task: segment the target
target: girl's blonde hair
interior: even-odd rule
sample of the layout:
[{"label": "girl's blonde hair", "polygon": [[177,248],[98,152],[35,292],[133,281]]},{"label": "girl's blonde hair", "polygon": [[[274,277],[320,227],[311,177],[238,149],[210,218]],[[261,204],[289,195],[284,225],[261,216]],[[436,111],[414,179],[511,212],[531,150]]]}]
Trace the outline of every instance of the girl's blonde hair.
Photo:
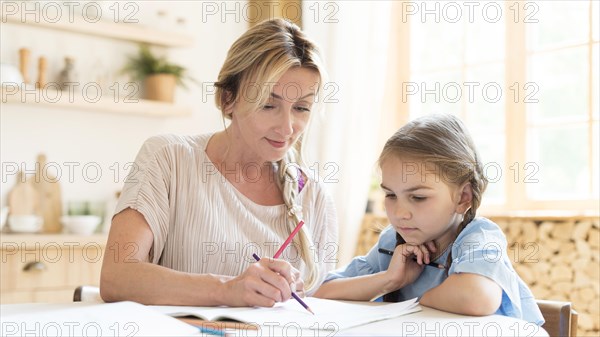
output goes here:
[{"label": "girl's blonde hair", "polygon": [[[434,164],[436,174],[449,185],[461,186],[467,182],[470,186],[473,194],[470,207],[466,212],[458,228],[458,234],[475,218],[476,212],[481,203],[482,196],[489,182],[483,173],[483,167],[471,137],[464,124],[456,116],[448,114],[433,114],[421,117],[411,121],[398,130],[386,143],[378,160],[380,168],[389,157],[415,160],[423,165]],[[406,243],[397,233],[397,244]],[[450,253],[446,265],[446,271],[452,261]]]},{"label": "girl's blonde hair", "polygon": [[[285,20],[278,18],[262,22],[247,31],[231,46],[216,82],[215,100],[224,117],[231,120],[231,115],[224,111],[233,104],[237,104],[235,113],[250,113],[257,110],[265,104],[271,96],[272,85],[280,79],[285,72],[295,67],[302,67],[316,71],[319,76],[319,83],[315,83],[316,96],[320,90],[325,73],[317,46],[305,36],[298,26]],[[277,171],[277,182],[288,210],[288,225],[290,233],[302,219],[302,210],[296,199],[299,192],[299,180],[301,173],[299,167],[303,164],[302,155],[303,135],[281,160],[274,164]],[[303,226],[294,239],[295,246],[300,248],[301,256],[306,265],[305,287],[309,292],[316,284],[319,273],[317,262],[311,257],[311,247],[313,243],[307,226]]]}]

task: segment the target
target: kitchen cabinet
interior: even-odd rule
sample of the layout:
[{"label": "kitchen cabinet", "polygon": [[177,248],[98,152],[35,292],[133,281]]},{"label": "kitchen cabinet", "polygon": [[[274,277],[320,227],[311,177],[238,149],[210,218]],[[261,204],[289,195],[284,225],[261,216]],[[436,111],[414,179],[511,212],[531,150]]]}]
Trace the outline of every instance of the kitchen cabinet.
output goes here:
[{"label": "kitchen cabinet", "polygon": [[71,302],[75,288],[81,285],[99,286],[101,266],[107,238],[105,234],[97,234],[86,236],[67,234],[4,234],[0,235],[0,253],[1,257],[0,272],[0,303],[48,302],[52,303]]}]

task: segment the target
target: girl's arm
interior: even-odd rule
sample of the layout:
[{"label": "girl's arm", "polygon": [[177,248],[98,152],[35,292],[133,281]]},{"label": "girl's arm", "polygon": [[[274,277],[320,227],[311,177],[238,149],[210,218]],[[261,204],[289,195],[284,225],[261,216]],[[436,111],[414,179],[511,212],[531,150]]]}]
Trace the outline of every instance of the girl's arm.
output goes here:
[{"label": "girl's arm", "polygon": [[[324,283],[313,296],[318,297],[332,299],[369,301],[386,294],[401,288],[415,281],[423,270],[423,263],[430,263],[429,251],[435,251],[435,247],[431,241],[424,245],[414,246],[406,244],[397,246],[394,251],[394,253],[387,270],[368,275],[337,279]],[[413,255],[418,261],[412,260]]]},{"label": "girl's arm", "polygon": [[484,276],[471,273],[457,273],[451,275],[443,282],[438,286],[424,293],[419,302],[426,306],[445,311],[464,315],[481,316],[494,314],[500,306],[502,297],[502,288],[494,281]]},{"label": "girl's arm", "polygon": [[379,273],[348,278],[335,279],[325,283],[321,286],[313,296],[321,298],[346,300],[369,301],[399,288],[403,285],[399,285],[387,276],[385,272],[377,272]]},{"label": "girl's arm", "polygon": [[218,305],[241,306],[272,306],[277,301],[284,301],[291,297],[290,284],[300,277],[287,262],[281,260],[265,259],[253,264],[239,276],[235,277],[207,274],[194,274],[177,271],[149,262],[149,253],[153,245],[153,234],[143,215],[135,210],[128,208],[115,216],[112,223],[105,252],[100,281],[100,292],[103,299],[108,302],[130,300],[145,304],[214,306]]}]

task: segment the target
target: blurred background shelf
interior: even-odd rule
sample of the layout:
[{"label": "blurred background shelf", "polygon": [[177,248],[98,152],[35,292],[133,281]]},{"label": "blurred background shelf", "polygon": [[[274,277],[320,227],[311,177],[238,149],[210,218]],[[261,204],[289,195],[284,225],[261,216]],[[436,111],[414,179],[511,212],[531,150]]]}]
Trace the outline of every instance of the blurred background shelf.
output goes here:
[{"label": "blurred background shelf", "polygon": [[2,105],[21,104],[41,106],[49,108],[62,109],[71,109],[130,115],[137,115],[151,117],[182,117],[191,115],[192,111],[190,107],[177,105],[169,103],[132,98],[120,97],[100,97],[96,102],[95,98],[85,98],[81,95],[74,93],[69,94],[69,91],[59,91],[51,89],[44,89],[40,90],[28,89],[24,91],[19,88],[9,87],[4,86],[0,88],[0,94]]},{"label": "blurred background shelf", "polygon": [[189,47],[193,45],[193,37],[182,33],[165,31],[142,25],[138,23],[117,23],[106,20],[99,20],[95,22],[86,21],[82,16],[74,15],[72,18],[67,15],[61,15],[56,20],[44,19],[41,15],[34,15],[28,11],[26,15],[22,15],[20,6],[11,7],[6,6],[2,12],[2,22],[28,25],[77,33],[149,44],[170,47]]}]

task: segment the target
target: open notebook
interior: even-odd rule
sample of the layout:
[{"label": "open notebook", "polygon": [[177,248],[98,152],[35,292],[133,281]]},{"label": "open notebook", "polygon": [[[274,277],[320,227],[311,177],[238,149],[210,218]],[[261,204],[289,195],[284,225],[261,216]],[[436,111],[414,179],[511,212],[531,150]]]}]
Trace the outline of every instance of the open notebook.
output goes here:
[{"label": "open notebook", "polygon": [[143,305],[133,302],[97,303],[75,302],[77,303],[43,304],[17,304],[0,306],[0,336],[197,336],[202,335],[197,328],[173,318],[161,314]]},{"label": "open notebook", "polygon": [[277,303],[273,308],[256,308],[202,307],[180,306],[148,306],[161,313],[175,317],[192,316],[211,321],[231,320],[249,324],[291,326],[302,329],[321,330],[332,330],[337,331],[377,321],[393,318],[421,310],[416,298],[402,302],[377,305],[357,302],[345,302],[308,297],[303,299],[315,313],[315,315],[309,314],[297,301],[289,300],[283,303]]}]

